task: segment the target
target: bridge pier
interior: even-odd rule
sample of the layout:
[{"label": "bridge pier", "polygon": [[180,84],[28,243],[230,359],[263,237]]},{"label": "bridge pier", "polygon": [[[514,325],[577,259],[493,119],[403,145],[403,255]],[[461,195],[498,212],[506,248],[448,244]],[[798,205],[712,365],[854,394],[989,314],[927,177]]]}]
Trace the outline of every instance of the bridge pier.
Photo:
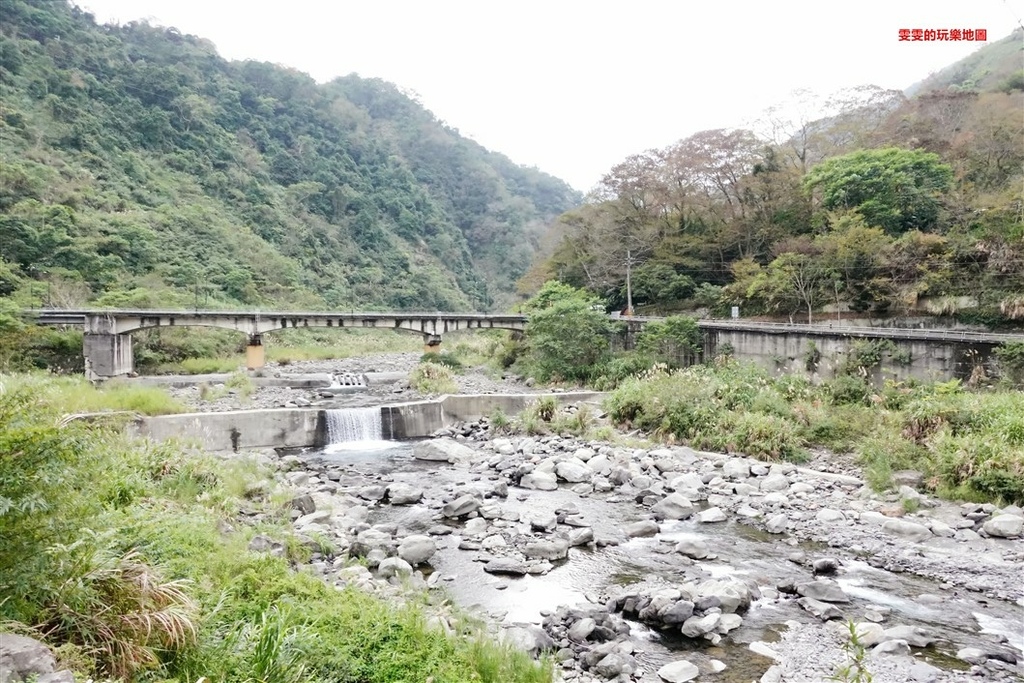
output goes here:
[{"label": "bridge pier", "polygon": [[247,369],[253,370],[261,368],[265,366],[265,351],[262,342],[262,336],[258,334],[249,335],[246,351],[246,365]]},{"label": "bridge pier", "polygon": [[134,371],[133,350],[133,337],[129,334],[123,334],[85,333],[83,339],[83,351],[85,374],[88,380],[104,379],[131,375]]},{"label": "bridge pier", "polygon": [[424,334],[424,353],[441,353],[441,336],[434,334]]}]

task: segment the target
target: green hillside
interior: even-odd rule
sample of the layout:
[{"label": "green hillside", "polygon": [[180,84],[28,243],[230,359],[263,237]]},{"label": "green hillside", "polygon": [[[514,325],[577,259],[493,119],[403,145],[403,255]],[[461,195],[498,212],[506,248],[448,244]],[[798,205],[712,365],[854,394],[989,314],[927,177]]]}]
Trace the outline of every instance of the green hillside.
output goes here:
[{"label": "green hillside", "polygon": [[0,0],[0,295],[21,304],[169,307],[179,306],[427,309],[485,309],[507,305],[515,282],[527,269],[540,235],[551,219],[579,202],[578,194],[563,182],[537,170],[522,167],[463,138],[390,83],[350,76],[320,86],[305,74],[267,63],[225,61],[207,40],[142,23],[102,27],[80,9],[52,0]]},{"label": "green hillside", "polygon": [[1002,39],[985,45],[973,53],[953,64],[948,66],[907,88],[906,95],[915,95],[932,91],[952,89],[988,91],[1007,90],[1024,85],[1024,28]]},{"label": "green hillside", "polygon": [[699,309],[726,316],[737,305],[744,316],[768,316],[809,321],[822,318],[935,314],[960,316],[962,321],[1020,328],[1024,315],[1024,80],[1013,76],[1012,65],[1021,66],[1020,33],[986,47],[918,86],[914,97],[866,86],[853,93],[848,107],[827,119],[778,121],[787,134],[768,141],[747,130],[704,130],[669,146],[632,155],[610,169],[587,204],[561,215],[548,236],[556,245],[519,281],[520,292],[533,293],[552,277],[602,296],[610,307],[624,308],[631,302],[647,314]]}]

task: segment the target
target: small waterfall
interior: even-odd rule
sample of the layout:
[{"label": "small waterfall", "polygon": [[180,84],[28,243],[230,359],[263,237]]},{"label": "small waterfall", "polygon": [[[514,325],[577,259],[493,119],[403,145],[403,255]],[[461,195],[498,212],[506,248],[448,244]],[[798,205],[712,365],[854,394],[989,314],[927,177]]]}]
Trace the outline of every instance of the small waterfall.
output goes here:
[{"label": "small waterfall", "polygon": [[353,442],[382,441],[382,428],[381,409],[376,407],[351,409],[335,409],[327,410],[325,414],[328,444],[336,444]]}]

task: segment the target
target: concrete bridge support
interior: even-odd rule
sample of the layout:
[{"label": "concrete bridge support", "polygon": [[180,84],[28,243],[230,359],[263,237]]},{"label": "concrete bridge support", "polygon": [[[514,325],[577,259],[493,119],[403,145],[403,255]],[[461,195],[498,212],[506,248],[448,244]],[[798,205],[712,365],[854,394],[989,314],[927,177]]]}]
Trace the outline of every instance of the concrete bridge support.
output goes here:
[{"label": "concrete bridge support", "polygon": [[86,378],[91,380],[130,376],[134,372],[133,341],[131,334],[85,333],[83,340],[83,352]]},{"label": "concrete bridge support", "polygon": [[265,367],[265,350],[262,344],[262,334],[249,335],[246,351],[246,369],[253,370]]},{"label": "concrete bridge support", "polygon": [[441,353],[441,335],[433,334],[424,334],[424,353]]}]

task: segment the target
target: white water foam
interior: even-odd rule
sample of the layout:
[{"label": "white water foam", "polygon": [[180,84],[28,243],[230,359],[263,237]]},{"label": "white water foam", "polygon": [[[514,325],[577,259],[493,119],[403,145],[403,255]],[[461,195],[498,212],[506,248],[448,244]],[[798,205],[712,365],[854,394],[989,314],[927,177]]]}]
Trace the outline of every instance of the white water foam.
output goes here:
[{"label": "white water foam", "polygon": [[325,412],[327,432],[327,445],[323,452],[364,451],[383,450],[396,446],[398,442],[383,440],[381,412],[379,407],[352,409],[332,409]]}]

